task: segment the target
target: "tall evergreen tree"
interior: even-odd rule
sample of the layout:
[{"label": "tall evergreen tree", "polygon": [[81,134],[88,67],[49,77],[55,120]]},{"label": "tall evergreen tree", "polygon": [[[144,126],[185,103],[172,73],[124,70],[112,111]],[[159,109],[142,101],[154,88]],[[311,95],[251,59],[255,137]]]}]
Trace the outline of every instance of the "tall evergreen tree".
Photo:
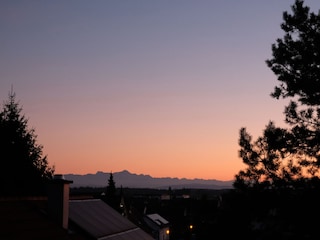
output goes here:
[{"label": "tall evergreen tree", "polygon": [[115,182],[113,178],[113,173],[111,172],[108,180],[108,184],[106,188],[106,196],[109,198],[113,198],[115,196],[116,190]]},{"label": "tall evergreen tree", "polygon": [[283,38],[278,38],[274,44],[272,44],[272,58],[266,61],[267,65],[274,73],[277,77],[280,84],[275,87],[274,91],[271,95],[276,98],[288,98],[297,97],[297,99],[300,103],[311,106],[320,106],[320,19],[320,9],[318,14],[311,12],[309,7],[304,5],[304,0],[296,0],[294,5],[291,6],[292,13],[284,12],[283,15],[283,23],[281,24],[281,28],[284,32]]},{"label": "tall evergreen tree", "polygon": [[270,95],[276,99],[287,98],[291,100],[285,108],[285,120],[289,127],[285,129],[276,127],[273,123],[268,124],[262,136],[253,142],[251,137],[243,127],[240,131],[240,156],[247,167],[236,175],[234,186],[240,188],[258,186],[275,187],[275,188],[287,186],[291,188],[302,183],[318,182],[320,171],[320,11],[316,13],[310,12],[310,8],[304,5],[304,1],[296,0],[291,7],[292,13],[285,11],[283,15],[283,22],[280,27],[284,32],[283,38],[279,38],[272,46],[272,58],[266,61],[267,65],[274,73],[280,83]]},{"label": "tall evergreen tree", "polygon": [[305,173],[315,176],[319,176],[320,156],[320,9],[317,13],[311,12],[309,7],[304,5],[304,1],[300,0],[296,0],[292,8],[292,13],[284,12],[283,17],[284,22],[280,25],[284,33],[283,39],[277,39],[276,43],[272,45],[272,58],[266,61],[268,65],[277,77],[280,84],[276,86],[271,96],[277,99],[281,98],[289,98],[290,102],[285,108],[285,121],[290,125],[294,138],[292,145],[291,152],[295,154],[301,166],[305,169]]},{"label": "tall evergreen tree", "polygon": [[16,196],[25,195],[39,195],[45,193],[45,182],[53,177],[54,167],[49,166],[47,159],[47,156],[43,156],[43,146],[37,143],[37,137],[33,128],[28,128],[28,121],[22,113],[22,109],[16,99],[15,93],[11,91],[8,100],[4,102],[2,111],[0,113],[0,143],[1,151],[0,155],[1,159],[0,162],[1,166],[0,171],[0,195],[12,195]]}]

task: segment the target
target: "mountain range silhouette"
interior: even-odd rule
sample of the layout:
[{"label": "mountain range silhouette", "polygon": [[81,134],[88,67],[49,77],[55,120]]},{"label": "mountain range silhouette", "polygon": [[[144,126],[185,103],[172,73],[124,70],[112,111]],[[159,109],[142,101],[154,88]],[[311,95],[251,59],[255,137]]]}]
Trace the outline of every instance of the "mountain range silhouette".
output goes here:
[{"label": "mountain range silhouette", "polygon": [[[185,188],[192,189],[229,189],[233,188],[232,184],[234,180],[226,181],[222,181],[213,179],[209,180],[201,179],[174,178],[169,177],[157,178],[152,177],[149,175],[131,173],[126,170],[122,170],[124,171],[112,173],[117,188],[118,187],[131,188],[146,188],[167,189],[170,187],[174,189],[181,189]],[[86,174],[82,175],[74,174],[65,174],[64,177],[67,180],[73,180],[71,187],[106,187],[108,184],[108,180],[111,174],[109,173],[99,171],[94,174]]]}]

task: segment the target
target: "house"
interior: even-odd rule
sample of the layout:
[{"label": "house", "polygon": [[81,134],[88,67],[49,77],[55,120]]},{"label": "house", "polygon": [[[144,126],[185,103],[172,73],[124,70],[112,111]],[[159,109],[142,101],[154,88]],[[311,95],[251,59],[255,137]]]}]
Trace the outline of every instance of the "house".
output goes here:
[{"label": "house", "polygon": [[156,240],[169,240],[169,236],[170,232],[169,227],[169,222],[161,216],[159,214],[153,213],[155,214],[149,214],[145,215],[144,220],[145,222],[149,227],[151,229],[152,235]]},{"label": "house", "polygon": [[34,240],[87,240],[84,237],[76,233],[72,234],[66,229],[57,224],[55,220],[48,216],[47,209],[47,197],[25,197],[23,198],[4,198],[0,199],[0,239],[5,240],[17,240],[15,239]]},{"label": "house", "polygon": [[69,186],[72,181],[67,181],[61,175],[54,178],[48,186],[48,197],[42,197],[4,198],[0,199],[0,240],[14,240],[18,239],[35,240],[95,240],[153,240],[152,236],[146,233],[100,199],[69,199]]}]

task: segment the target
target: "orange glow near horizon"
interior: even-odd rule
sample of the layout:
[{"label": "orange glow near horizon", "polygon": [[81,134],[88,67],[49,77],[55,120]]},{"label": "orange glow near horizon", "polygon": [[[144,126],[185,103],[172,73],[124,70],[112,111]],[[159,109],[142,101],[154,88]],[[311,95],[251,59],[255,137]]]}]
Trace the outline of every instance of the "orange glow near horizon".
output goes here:
[{"label": "orange glow near horizon", "polygon": [[[130,108],[128,111],[120,110],[109,112],[98,111],[90,108],[90,103],[82,106],[87,112],[79,118],[74,111],[84,111],[75,109],[69,112],[56,114],[45,108],[42,116],[35,115],[28,109],[24,109],[26,113],[31,112],[30,122],[32,126],[36,126],[36,131],[39,143],[44,146],[43,152],[48,156],[49,163],[55,166],[55,173],[60,174],[93,174],[98,171],[107,172],[115,172],[126,170],[136,174],[145,174],[154,177],[165,177],[213,179],[222,180],[233,180],[235,175],[245,167],[238,155],[238,135],[242,122],[246,122],[246,119],[240,119],[234,124],[232,120],[236,118],[237,111],[222,113],[215,111],[207,111],[203,104],[198,109],[191,103],[178,107],[179,111],[176,113],[175,103],[165,110],[161,111],[153,105],[152,101],[135,108],[134,113]],[[253,132],[262,131],[264,125],[258,123],[265,113],[256,111],[254,116],[257,120],[257,124],[249,126],[248,131],[253,127]],[[247,102],[249,112],[255,107],[255,102]],[[192,109],[196,109],[197,115],[191,116]],[[226,119],[217,117],[222,114],[226,115]],[[102,105],[98,108],[104,109]]]},{"label": "orange glow near horizon", "polygon": [[[79,143],[63,143],[55,149],[47,152],[50,164],[55,164],[56,173],[67,174],[71,173],[78,174],[96,173],[97,171],[108,172],[116,172],[124,170],[130,171],[131,173],[151,175],[153,177],[165,177],[214,179],[221,180],[232,180],[235,174],[242,166],[241,159],[237,159],[237,149],[228,149],[228,146],[223,147],[216,143],[208,144],[204,142],[196,142],[192,141],[179,144],[178,140],[162,142],[158,140],[156,143],[152,142],[139,141],[119,144],[109,145],[105,141],[101,141],[101,145],[90,145],[90,140],[84,140]],[[57,149],[68,149],[68,151],[60,151]],[[104,147],[104,142],[107,147]],[[60,160],[55,162],[55,159]]]},{"label": "orange glow near horizon", "polygon": [[[152,122],[129,124],[119,121],[112,122],[107,125],[99,124],[92,120],[85,117],[76,124],[75,118],[66,116],[61,123],[55,121],[57,125],[51,126],[47,125],[51,116],[49,111],[47,115],[48,121],[32,121],[38,135],[38,140],[44,147],[43,151],[48,157],[49,164],[55,165],[55,173],[60,174],[81,174],[94,173],[98,171],[107,172],[115,172],[127,170],[133,173],[150,175],[154,177],[200,178],[205,179],[231,180],[242,166],[242,160],[238,158],[237,129],[225,131],[225,135],[217,139],[214,133],[219,131],[219,126],[211,126],[207,122],[200,125],[190,124],[189,121],[176,125],[172,121]],[[66,126],[64,131],[60,130],[62,124]],[[87,124],[87,128],[76,127]]]}]

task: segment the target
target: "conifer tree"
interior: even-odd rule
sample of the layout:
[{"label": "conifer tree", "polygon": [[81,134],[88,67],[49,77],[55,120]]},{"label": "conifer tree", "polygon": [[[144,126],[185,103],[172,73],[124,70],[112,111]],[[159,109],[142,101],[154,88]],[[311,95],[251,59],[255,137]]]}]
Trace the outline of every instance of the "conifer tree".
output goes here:
[{"label": "conifer tree", "polygon": [[116,188],[114,179],[113,178],[113,173],[111,172],[108,180],[108,184],[106,190],[106,196],[110,198],[113,198],[116,192]]},{"label": "conifer tree", "polygon": [[15,196],[28,195],[39,195],[45,193],[45,182],[53,177],[54,167],[49,166],[47,156],[43,156],[43,146],[37,143],[37,136],[35,133],[35,129],[28,127],[28,121],[22,113],[22,109],[16,100],[15,93],[10,91],[8,100],[4,102],[2,111],[0,113],[0,144],[1,150],[0,154],[1,158],[0,162],[1,166],[0,171],[0,195],[11,195]]},{"label": "conifer tree", "polygon": [[289,127],[285,128],[276,127],[273,122],[268,123],[262,136],[254,142],[244,127],[240,131],[240,156],[247,167],[236,175],[234,186],[238,188],[255,187],[274,188],[311,186],[319,183],[320,167],[320,11],[317,13],[311,12],[309,7],[304,5],[304,1],[296,0],[291,7],[292,13],[285,11],[283,15],[283,22],[280,27],[284,32],[283,38],[279,38],[272,46],[272,58],[266,61],[267,65],[274,73],[280,83],[270,95],[275,99],[286,98],[291,100],[285,108],[285,121]]}]

